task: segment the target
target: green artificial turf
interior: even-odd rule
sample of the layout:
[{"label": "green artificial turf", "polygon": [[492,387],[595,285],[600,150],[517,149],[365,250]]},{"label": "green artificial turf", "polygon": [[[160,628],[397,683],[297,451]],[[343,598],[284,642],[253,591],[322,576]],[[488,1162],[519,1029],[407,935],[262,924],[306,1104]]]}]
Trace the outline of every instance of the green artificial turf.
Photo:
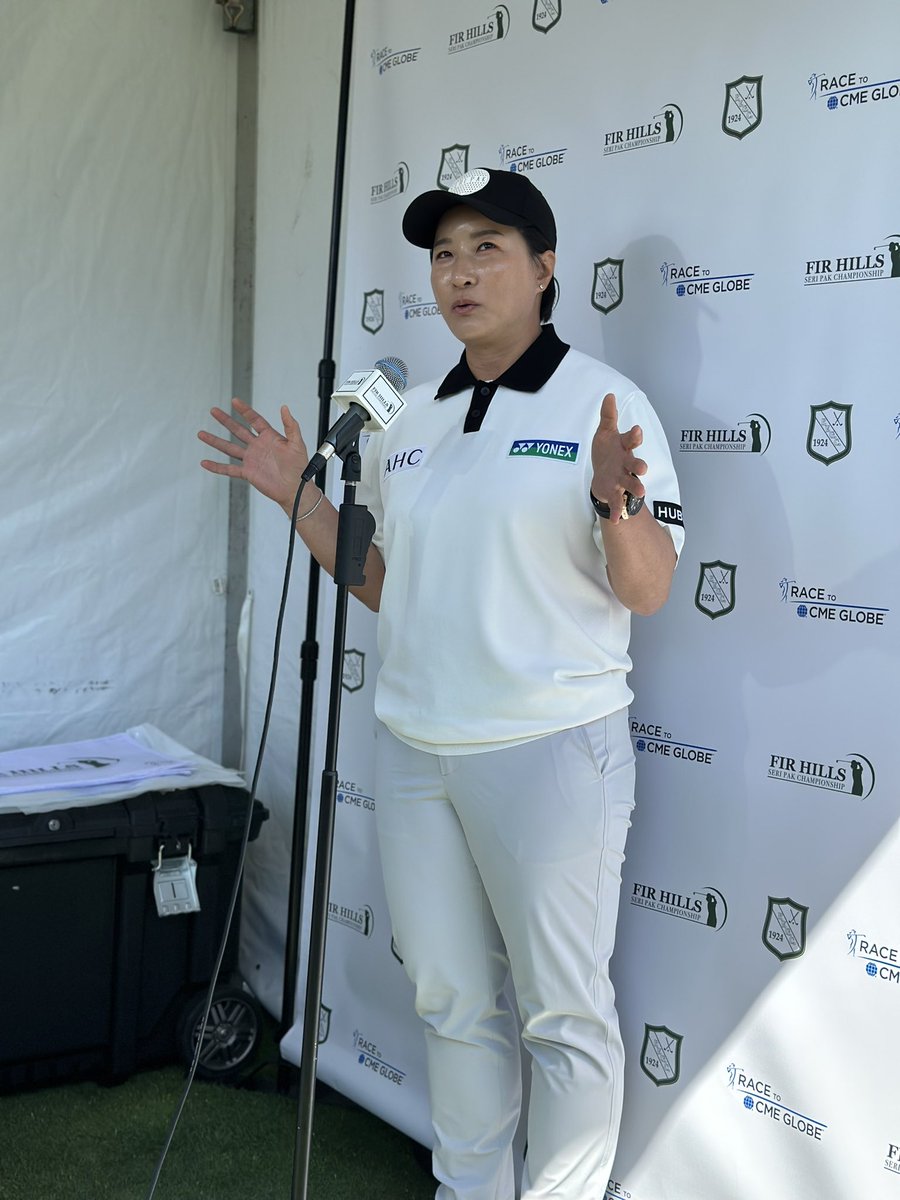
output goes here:
[{"label": "green artificial turf", "polygon": [[[176,1066],[139,1073],[120,1086],[108,1087],[88,1082],[0,1096],[0,1197],[4,1200],[145,1200],[172,1115],[176,1111],[184,1085],[183,1071]],[[297,1110],[297,1099],[276,1093],[233,1088],[197,1081],[193,1086],[153,1200],[290,1200]],[[308,1194],[310,1200],[433,1200],[435,1184],[414,1157],[413,1145],[406,1137],[367,1112],[344,1103],[316,1101]]]}]

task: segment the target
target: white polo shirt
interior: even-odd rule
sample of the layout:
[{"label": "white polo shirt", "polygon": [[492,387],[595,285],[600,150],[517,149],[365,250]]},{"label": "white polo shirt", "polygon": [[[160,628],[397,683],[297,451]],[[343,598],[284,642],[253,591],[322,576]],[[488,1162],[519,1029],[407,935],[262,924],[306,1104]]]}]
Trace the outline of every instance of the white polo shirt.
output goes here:
[{"label": "white polo shirt", "polygon": [[562,343],[549,325],[535,342],[493,385],[475,382],[463,358],[439,386],[433,381],[408,392],[406,408],[384,433],[373,435],[365,448],[358,496],[377,520],[374,542],[383,555],[386,569],[378,621],[378,643],[382,661],[375,692],[375,713],[399,739],[428,752],[449,754],[497,749],[595,720],[628,705],[633,696],[627,683],[630,613],[615,597],[608,582],[602,536],[588,495],[593,474],[590,451],[604,395],[616,394],[621,431],[641,425],[647,506],[669,530],[678,553],[683,541],[679,490],[665,436],[648,399],[625,376]]}]

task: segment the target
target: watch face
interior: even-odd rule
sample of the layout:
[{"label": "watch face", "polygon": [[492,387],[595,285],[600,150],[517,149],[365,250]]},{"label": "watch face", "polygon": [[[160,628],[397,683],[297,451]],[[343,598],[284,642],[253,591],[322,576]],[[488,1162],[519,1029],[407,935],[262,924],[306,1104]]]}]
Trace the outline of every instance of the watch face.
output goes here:
[{"label": "watch face", "polygon": [[644,505],[644,497],[634,497],[631,493],[625,492],[626,500],[623,515],[630,517],[636,515]]}]

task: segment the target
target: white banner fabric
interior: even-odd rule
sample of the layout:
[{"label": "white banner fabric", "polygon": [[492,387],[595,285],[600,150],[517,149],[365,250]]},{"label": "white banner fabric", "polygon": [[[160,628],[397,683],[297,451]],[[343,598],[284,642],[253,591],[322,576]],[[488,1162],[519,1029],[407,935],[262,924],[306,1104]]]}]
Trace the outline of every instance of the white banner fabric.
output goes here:
[{"label": "white banner fabric", "polygon": [[[898,671],[900,399],[893,362],[900,320],[900,166],[894,151],[900,126],[900,13],[890,0],[854,6],[765,0],[749,9],[700,0],[673,6],[626,0],[438,5],[389,0],[357,11],[339,374],[397,353],[416,382],[445,373],[460,353],[431,302],[428,254],[403,242],[399,222],[409,198],[478,165],[528,172],[554,207],[559,227],[557,329],[565,341],[618,367],[648,393],[666,429],[681,480],[688,539],[666,610],[634,625],[632,730],[638,762],[638,801],[625,869],[614,972],[628,1060],[623,1135],[607,1196],[638,1200],[830,1200],[858,1193],[890,1200],[900,1194],[900,1132],[893,1044],[900,971],[898,746],[892,713]],[[371,617],[353,605],[347,644],[335,863],[320,1052],[321,1077],[405,1130],[427,1141],[422,1040],[385,912],[373,832],[372,689],[377,666]],[[297,1054],[297,1029],[284,1049]]]}]

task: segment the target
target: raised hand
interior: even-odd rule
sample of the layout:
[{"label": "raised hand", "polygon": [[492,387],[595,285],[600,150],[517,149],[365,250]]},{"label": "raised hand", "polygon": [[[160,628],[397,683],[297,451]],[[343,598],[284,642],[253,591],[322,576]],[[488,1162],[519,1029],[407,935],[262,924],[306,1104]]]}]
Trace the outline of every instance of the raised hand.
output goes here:
[{"label": "raised hand", "polygon": [[636,496],[644,496],[644,488],[638,477],[647,472],[647,463],[633,454],[643,441],[643,432],[638,424],[622,434],[618,429],[618,413],[615,395],[610,393],[604,397],[601,407],[600,422],[592,440],[591,451],[593,470],[592,491],[596,498],[610,506],[613,524],[617,521],[626,490]]},{"label": "raised hand", "polygon": [[246,480],[262,494],[290,511],[303,471],[308,463],[309,455],[298,424],[286,406],[282,406],[281,415],[284,431],[283,435],[270,425],[268,421],[240,399],[234,398],[233,405],[242,422],[218,407],[211,409],[212,417],[238,440],[233,441],[203,430],[198,432],[198,438],[207,445],[237,461],[224,463],[213,460],[201,460],[201,466],[212,473]]}]

